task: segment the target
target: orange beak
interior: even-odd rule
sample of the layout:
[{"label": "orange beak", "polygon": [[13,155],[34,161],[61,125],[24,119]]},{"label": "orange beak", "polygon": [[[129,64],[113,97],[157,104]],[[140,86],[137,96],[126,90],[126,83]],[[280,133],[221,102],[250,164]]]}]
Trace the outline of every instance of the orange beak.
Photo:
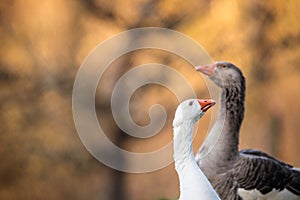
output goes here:
[{"label": "orange beak", "polygon": [[216,104],[215,100],[211,99],[198,99],[199,105],[200,103],[201,109],[204,113],[205,112],[214,105]]},{"label": "orange beak", "polygon": [[214,63],[212,64],[200,66],[197,66],[195,67],[196,71],[199,71],[208,76],[213,76],[216,68],[217,67],[217,63]]}]

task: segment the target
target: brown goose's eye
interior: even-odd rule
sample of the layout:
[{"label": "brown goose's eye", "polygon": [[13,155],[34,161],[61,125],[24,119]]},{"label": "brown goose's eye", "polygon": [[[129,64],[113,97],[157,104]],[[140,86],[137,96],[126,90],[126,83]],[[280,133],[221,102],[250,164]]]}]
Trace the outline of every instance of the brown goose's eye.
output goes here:
[{"label": "brown goose's eye", "polygon": [[228,67],[224,64],[219,65],[223,68],[224,68]]}]

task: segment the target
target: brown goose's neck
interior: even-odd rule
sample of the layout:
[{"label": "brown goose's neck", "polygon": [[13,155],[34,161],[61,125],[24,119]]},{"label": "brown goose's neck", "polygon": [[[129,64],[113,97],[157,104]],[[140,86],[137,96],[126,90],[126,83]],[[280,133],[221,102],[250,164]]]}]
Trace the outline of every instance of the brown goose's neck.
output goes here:
[{"label": "brown goose's neck", "polygon": [[206,156],[208,157],[207,161],[203,160],[204,163],[211,162],[227,162],[235,158],[238,154],[239,132],[244,115],[245,86],[245,81],[243,78],[240,83],[227,86],[222,88],[220,110],[216,121],[214,125],[210,131],[206,139],[199,152],[199,158]]},{"label": "brown goose's neck", "polygon": [[237,134],[237,140],[238,138],[238,134],[244,117],[244,113],[245,107],[244,109],[245,93],[245,85],[243,80],[241,84],[236,84],[228,86],[223,88],[221,96],[221,110],[223,109],[224,110],[225,108],[226,116],[226,121],[229,122],[227,129],[228,132],[233,132]]},{"label": "brown goose's neck", "polygon": [[245,81],[243,77],[240,82],[229,85],[223,88],[221,96],[221,112],[218,114],[223,116],[221,118],[225,119],[224,126],[220,140],[221,140],[220,144],[227,154],[228,158],[232,157],[238,154],[239,134],[240,129],[244,116],[245,107],[244,109],[245,93]]}]

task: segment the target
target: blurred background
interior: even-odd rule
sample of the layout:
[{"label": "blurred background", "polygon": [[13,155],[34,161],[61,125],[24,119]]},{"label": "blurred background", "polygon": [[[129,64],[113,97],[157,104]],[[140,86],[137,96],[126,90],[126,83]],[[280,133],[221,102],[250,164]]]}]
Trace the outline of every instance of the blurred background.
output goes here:
[{"label": "blurred background", "polygon": [[[98,0],[45,0],[41,1],[4,0],[0,1],[0,119],[1,123],[0,130],[0,199],[99,199],[108,200],[131,199],[136,200],[165,199],[175,199],[180,195],[177,177],[173,164],[154,172],[143,174],[128,174],[111,169],[100,163],[89,154],[81,142],[75,129],[72,114],[72,88],[77,71],[85,58],[94,47],[115,34],[137,27],[163,27],[179,31],[189,36],[202,45],[214,60],[222,60],[231,61],[241,68],[247,79],[246,114],[241,130],[240,148],[255,148],[263,150],[290,164],[300,167],[299,121],[300,117],[300,67],[300,1],[294,0],[253,1],[199,0],[182,1],[178,0],[136,0],[128,1],[116,0],[112,1]],[[139,50],[123,56],[116,60],[100,80],[96,96],[96,106],[99,122],[105,129],[108,137],[119,147],[136,152],[150,152],[170,142],[172,138],[171,124],[178,101],[169,90],[157,85],[147,85],[137,90],[132,97],[130,105],[132,116],[138,125],[145,125],[149,123],[148,110],[155,102],[165,106],[168,116],[165,126],[157,136],[146,139],[136,139],[125,134],[115,125],[110,108],[110,99],[113,88],[119,78],[127,71],[139,65],[154,62],[171,66],[187,78],[199,97],[209,99],[209,94],[200,74],[194,71],[193,67],[181,58],[166,52],[154,50]],[[195,151],[199,148],[207,131],[211,113],[210,112],[201,119],[201,127],[194,142]]]}]

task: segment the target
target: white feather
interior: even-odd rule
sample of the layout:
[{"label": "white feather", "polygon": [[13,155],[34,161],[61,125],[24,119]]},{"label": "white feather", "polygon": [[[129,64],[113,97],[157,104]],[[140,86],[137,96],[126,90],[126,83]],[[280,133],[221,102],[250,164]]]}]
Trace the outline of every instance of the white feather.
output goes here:
[{"label": "white feather", "polygon": [[[193,151],[192,144],[192,136],[194,124],[204,113],[201,110],[200,104],[195,100],[187,100],[180,104],[176,110],[175,117],[173,122],[174,130],[174,152],[175,168],[177,172],[179,177],[180,187],[180,200],[218,200],[220,199],[208,180],[196,163]],[[195,101],[191,106],[189,103],[190,101]]]}]

